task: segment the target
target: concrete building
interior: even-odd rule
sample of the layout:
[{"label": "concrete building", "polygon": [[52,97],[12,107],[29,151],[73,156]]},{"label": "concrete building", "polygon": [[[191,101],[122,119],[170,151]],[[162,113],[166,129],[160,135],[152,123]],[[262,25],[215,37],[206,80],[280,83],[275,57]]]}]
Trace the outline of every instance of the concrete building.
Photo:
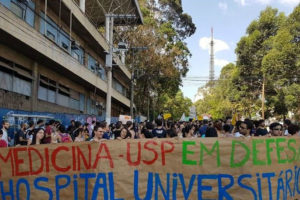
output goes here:
[{"label": "concrete building", "polygon": [[[110,5],[117,7],[116,3],[111,0],[102,1],[96,0],[0,0],[0,115],[9,110],[16,112],[35,113],[66,114],[74,116],[95,116],[99,119],[105,119],[107,86],[107,74],[105,64],[105,56],[109,49],[109,45],[104,36],[98,31],[100,26],[105,24],[105,3],[114,2]],[[124,64],[118,56],[114,56],[112,72],[111,117],[117,117],[121,114],[129,114],[130,110],[129,90],[130,86],[130,74]],[[120,5],[128,8],[139,19],[135,22],[142,23],[142,17],[136,0],[124,0],[129,3]],[[128,14],[121,9],[115,9],[116,14]]]}]

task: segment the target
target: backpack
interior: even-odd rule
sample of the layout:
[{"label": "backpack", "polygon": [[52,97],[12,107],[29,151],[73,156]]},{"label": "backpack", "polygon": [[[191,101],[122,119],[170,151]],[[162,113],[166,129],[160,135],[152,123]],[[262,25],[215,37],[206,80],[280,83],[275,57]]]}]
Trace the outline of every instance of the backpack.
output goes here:
[{"label": "backpack", "polygon": [[69,136],[69,134],[65,133],[61,134],[60,133],[62,143],[65,143],[72,142],[72,141]]}]

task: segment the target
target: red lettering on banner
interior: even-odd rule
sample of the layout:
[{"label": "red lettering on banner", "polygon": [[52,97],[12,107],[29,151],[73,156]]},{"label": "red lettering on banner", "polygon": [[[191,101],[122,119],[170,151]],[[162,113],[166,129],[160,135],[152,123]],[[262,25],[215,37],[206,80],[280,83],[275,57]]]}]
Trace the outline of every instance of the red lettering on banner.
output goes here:
[{"label": "red lettering on banner", "polygon": [[52,165],[54,168],[56,170],[60,172],[66,172],[70,170],[71,168],[71,167],[69,164],[67,167],[63,168],[64,167],[59,167],[56,163],[56,159],[58,152],[63,151],[69,151],[69,148],[65,146],[59,146],[61,147],[57,147],[53,152],[51,156],[51,161]]},{"label": "red lettering on banner", "polygon": [[[29,147],[28,150],[29,160],[30,174],[33,175],[37,175],[43,171],[44,165],[43,157],[42,156],[38,150],[32,147]],[[38,156],[40,160],[41,163],[40,168],[35,171],[33,171],[32,162],[33,162],[32,159],[32,152],[35,152]]]},{"label": "red lettering on banner", "polygon": [[156,145],[154,146],[158,145],[157,142],[153,141],[147,141],[144,145],[144,149],[148,150],[154,153],[154,157],[153,159],[149,161],[145,160],[143,160],[143,163],[149,165],[153,164],[158,158],[158,154],[156,150],[150,147],[149,148],[150,144]]},{"label": "red lettering on banner", "polygon": [[142,143],[138,142],[138,147],[137,160],[134,162],[132,162],[130,152],[130,144],[128,141],[127,146],[127,160],[129,165],[132,166],[136,166],[140,164],[141,158],[141,144]]},{"label": "red lettering on banner", "polygon": [[[6,163],[6,161],[7,163],[10,157],[11,167],[11,173],[13,177],[14,175],[14,165],[12,157],[12,149],[9,149],[9,150],[7,154],[5,158],[0,152],[0,159],[4,162]],[[1,173],[1,169],[0,172],[0,178],[2,174]],[[1,163],[0,166],[1,168]]]},{"label": "red lettering on banner", "polygon": [[[165,165],[165,157],[166,153],[169,153],[173,151],[175,147],[174,145],[175,144],[169,141],[162,141],[161,144],[161,151],[162,161],[162,165]],[[166,150],[165,148],[165,144],[167,144],[171,145],[171,148]]]},{"label": "red lettering on banner", "polygon": [[81,168],[80,163],[81,165],[81,158],[82,158],[84,165],[86,169],[90,169],[91,167],[91,147],[89,143],[88,145],[88,160],[87,162],[86,158],[81,150],[79,146],[77,146],[77,152],[78,166],[78,170],[82,169]]},{"label": "red lettering on banner", "polygon": [[48,148],[45,148],[45,158],[46,172],[47,172],[51,171],[49,169],[49,152]]},{"label": "red lettering on banner", "polygon": [[[93,169],[95,169],[97,167],[98,163],[99,160],[104,159],[108,159],[110,164],[110,167],[113,168],[114,168],[113,161],[108,148],[106,144],[105,143],[101,143],[98,151],[96,155],[96,159],[93,165]],[[106,156],[101,156],[102,149],[104,149],[105,153],[106,151]]]},{"label": "red lettering on banner", "polygon": [[74,146],[72,146],[72,153],[73,167],[73,171],[76,171],[76,157],[75,150],[76,150]]},{"label": "red lettering on banner", "polygon": [[21,169],[19,168],[22,163],[24,163],[24,159],[19,159],[18,152],[22,152],[22,151],[26,152],[27,150],[27,148],[25,147],[22,148],[15,148],[13,149],[13,153],[15,165],[16,169],[15,167],[15,175],[18,176],[27,176],[29,175],[29,171],[25,171],[21,172],[19,170]]}]

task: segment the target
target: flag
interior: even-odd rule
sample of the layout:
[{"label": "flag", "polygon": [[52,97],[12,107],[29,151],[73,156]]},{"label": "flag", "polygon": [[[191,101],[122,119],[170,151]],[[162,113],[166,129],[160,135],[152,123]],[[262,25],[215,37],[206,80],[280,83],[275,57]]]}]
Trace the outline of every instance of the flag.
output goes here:
[{"label": "flag", "polygon": [[172,115],[169,113],[167,113],[163,115],[163,118],[166,119],[170,118]]},{"label": "flag", "polygon": [[203,120],[203,116],[198,116],[198,120],[201,121]]},{"label": "flag", "polygon": [[235,113],[232,118],[232,125],[235,126],[237,121],[237,113]]},{"label": "flag", "polygon": [[185,121],[186,120],[185,113],[183,113],[179,121]]}]

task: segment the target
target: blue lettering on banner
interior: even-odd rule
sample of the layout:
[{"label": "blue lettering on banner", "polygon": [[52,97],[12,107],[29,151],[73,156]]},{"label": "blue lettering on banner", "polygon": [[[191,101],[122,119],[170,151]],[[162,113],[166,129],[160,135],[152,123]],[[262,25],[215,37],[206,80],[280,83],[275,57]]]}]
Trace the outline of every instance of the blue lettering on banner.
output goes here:
[{"label": "blue lettering on banner", "polygon": [[18,200],[22,199],[23,200],[24,194],[21,195],[21,199],[20,196],[20,185],[23,184],[25,185],[26,191],[26,200],[30,200],[30,186],[27,180],[23,178],[22,178],[18,180],[16,186],[16,199]]},{"label": "blue lettering on banner", "polygon": [[[199,200],[208,194],[213,192],[219,199],[233,200],[233,194],[230,192],[240,188],[240,192],[245,193],[248,199],[261,200],[267,196],[269,200],[279,200],[296,199],[300,193],[300,187],[299,183],[300,175],[300,169],[296,165],[293,169],[282,170],[279,174],[272,172],[258,173],[254,176],[251,174],[242,174],[237,177],[230,174],[194,174],[188,177],[181,173],[168,173],[162,174],[150,172],[143,173],[143,180],[147,180],[147,184],[141,184],[139,179],[141,171],[137,170],[134,171],[133,182],[133,189],[132,193],[135,200],[145,200],[160,199],[171,200],[182,199],[187,200],[191,198],[192,194]],[[49,177],[36,177],[31,181],[23,177],[16,180],[0,181],[0,200],[18,200],[22,199],[29,200],[33,195],[37,193],[44,197],[42,199],[54,200],[55,193],[55,200],[62,199],[63,191],[74,190],[69,194],[68,199],[96,200],[100,198],[104,200],[124,200],[124,198],[120,198],[115,191],[114,172],[107,173],[85,173],[69,175],[57,175],[53,177],[54,185],[50,183]],[[267,190],[262,190],[262,181],[267,182]],[[272,183],[276,183],[276,188],[272,188]],[[143,185],[142,192],[139,193],[140,186]],[[79,188],[79,181],[84,186]],[[88,194],[92,195],[90,198]]]},{"label": "blue lettering on banner", "polygon": [[44,192],[48,193],[49,197],[48,200],[52,200],[53,198],[53,193],[51,189],[44,187],[39,185],[40,182],[43,182],[48,183],[48,178],[44,177],[39,177],[35,179],[34,182],[34,188],[38,190],[44,191]]}]

